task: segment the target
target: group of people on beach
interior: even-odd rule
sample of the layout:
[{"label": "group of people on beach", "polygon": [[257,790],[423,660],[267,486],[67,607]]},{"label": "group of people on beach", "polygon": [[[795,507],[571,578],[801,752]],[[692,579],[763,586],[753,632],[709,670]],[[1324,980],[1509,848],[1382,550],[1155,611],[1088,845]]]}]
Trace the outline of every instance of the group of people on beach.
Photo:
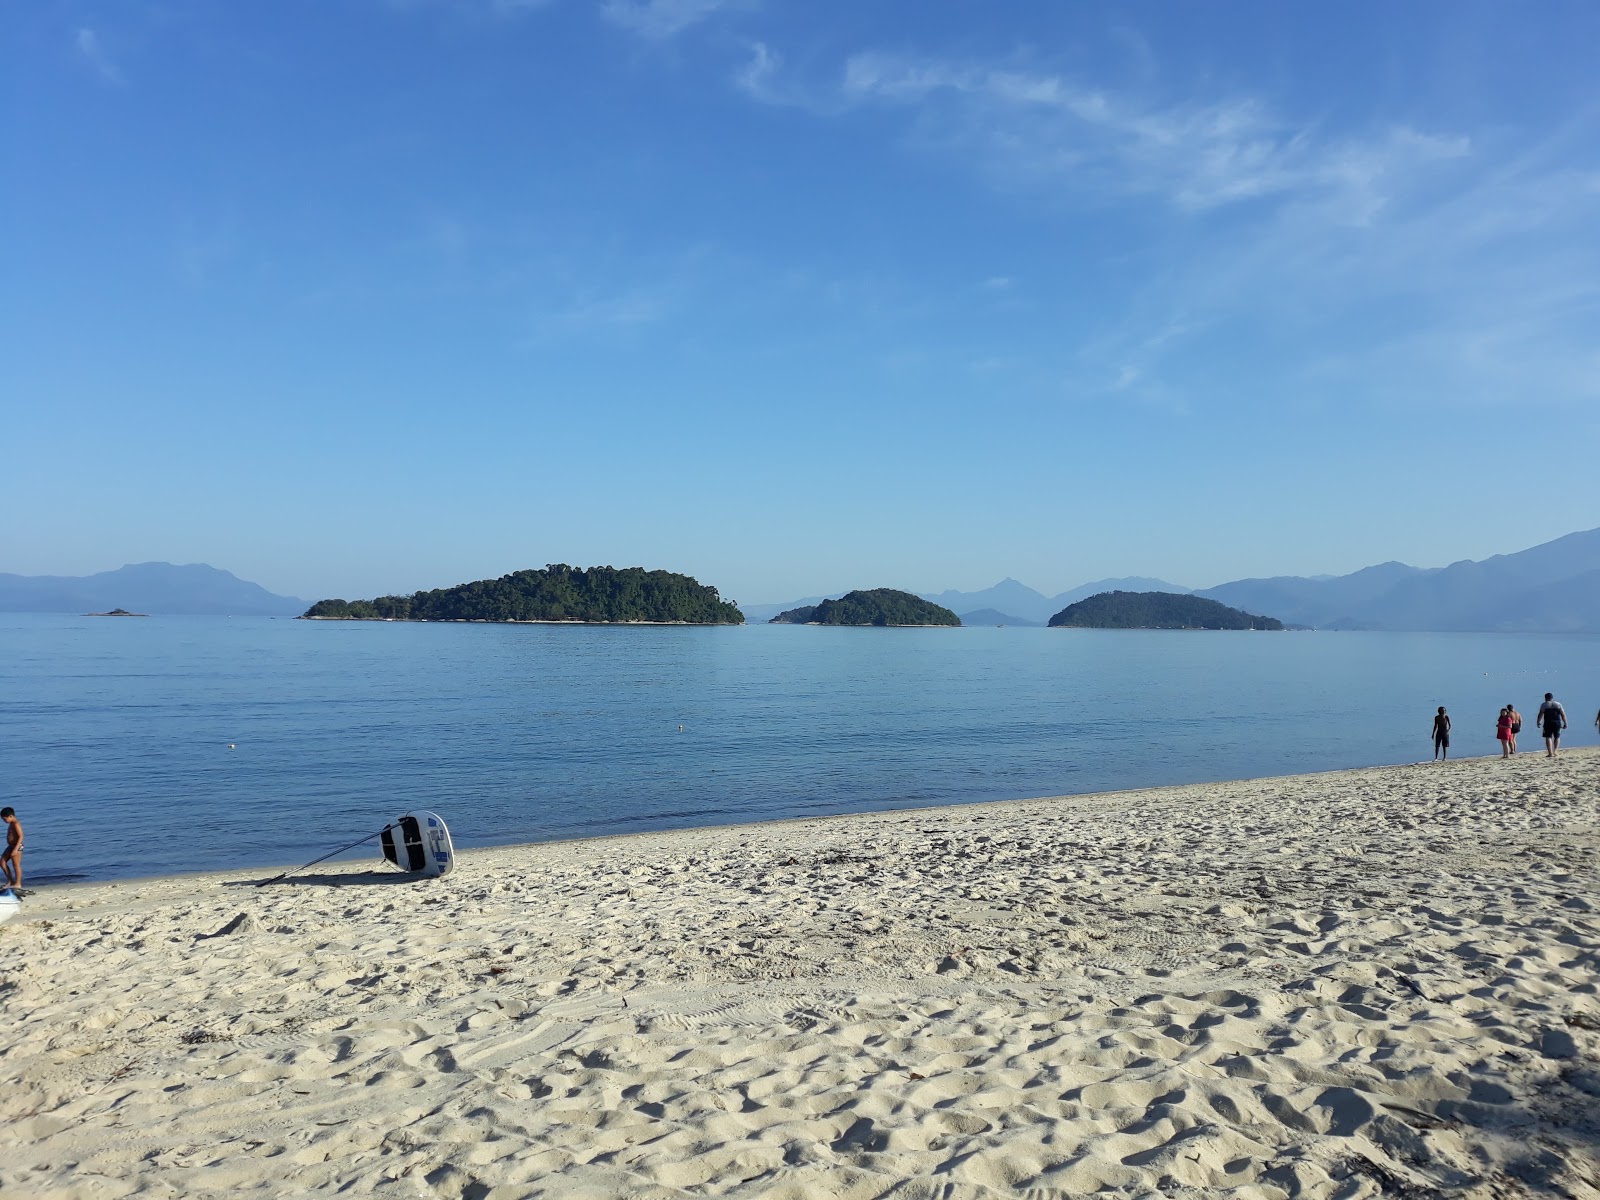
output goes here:
[{"label": "group of people on beach", "polygon": [[[1546,692],[1537,712],[1537,719],[1546,747],[1547,757],[1556,757],[1562,732],[1569,726],[1563,705],[1555,700],[1552,693]],[[1496,727],[1496,737],[1501,746],[1502,757],[1509,757],[1517,753],[1517,739],[1522,727],[1522,717],[1513,704],[1508,704],[1499,711]],[[1451,720],[1444,706],[1439,706],[1433,721],[1434,760],[1447,759],[1450,742]],[[1600,731],[1600,712],[1596,713],[1595,725]]]}]

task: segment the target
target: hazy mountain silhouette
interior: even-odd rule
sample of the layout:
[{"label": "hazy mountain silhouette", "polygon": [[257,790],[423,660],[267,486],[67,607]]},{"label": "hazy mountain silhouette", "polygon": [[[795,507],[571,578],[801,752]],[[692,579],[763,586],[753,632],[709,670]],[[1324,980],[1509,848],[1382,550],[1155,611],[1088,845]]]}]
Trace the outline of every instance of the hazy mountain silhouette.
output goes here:
[{"label": "hazy mountain silhouette", "polygon": [[989,588],[974,592],[947,591],[938,594],[920,593],[923,597],[959,613],[987,609],[1013,614],[1041,625],[1067,605],[1092,595],[1118,590],[1129,591],[1160,591],[1185,594],[1189,589],[1159,580],[1139,577],[1102,580],[1084,584],[1050,598],[1014,579],[1008,578]]},{"label": "hazy mountain silhouette", "polygon": [[1331,628],[1450,631],[1600,631],[1600,529],[1574,533],[1520,552],[1475,561],[1464,560],[1443,568],[1418,568],[1394,561],[1333,578],[1283,577],[1234,581],[1195,593],[1232,606],[1269,614],[1289,623]]},{"label": "hazy mountain silhouette", "polygon": [[82,577],[0,575],[0,612],[85,613],[121,608],[154,615],[296,615],[306,609],[305,600],[276,595],[229,572],[203,564],[178,565],[154,562],[126,565],[118,569]]},{"label": "hazy mountain silhouette", "polygon": [[960,613],[985,609],[990,609],[1042,621],[1051,614],[1045,611],[1041,617],[1036,615],[1049,606],[1049,600],[1043,594],[1009,577],[994,586],[978,591],[966,592],[950,589],[940,593],[918,593],[921,597]]},{"label": "hazy mountain silhouette", "polygon": [[744,615],[747,624],[765,624],[780,613],[797,608],[815,606],[830,597],[822,595],[816,595],[782,603],[740,604],[736,605]]},{"label": "hazy mountain silhouette", "polygon": [[1145,577],[1123,577],[1105,579],[1081,585],[1052,597],[1050,603],[1057,610],[1087,597],[1112,591],[1139,592],[1159,592],[1181,595],[1191,594],[1191,589],[1155,578]]},{"label": "hazy mountain silhouette", "polygon": [[[961,615],[965,624],[1043,624],[1068,605],[1097,594],[1116,591],[1194,594],[1248,612],[1273,616],[1286,624],[1327,629],[1390,629],[1394,630],[1600,632],[1600,528],[1565,536],[1520,552],[1436,568],[1421,568],[1390,561],[1344,575],[1286,576],[1237,580],[1197,591],[1152,578],[1132,577],[1098,580],[1048,597],[1010,577],[984,590],[918,594]],[[821,602],[821,595],[774,604],[739,606],[750,623],[763,622],[783,611]]]},{"label": "hazy mountain silhouette", "polygon": [[990,626],[1005,625],[1025,627],[1043,627],[1044,623],[1004,613],[992,608],[987,608],[959,614],[962,622],[963,626]]}]

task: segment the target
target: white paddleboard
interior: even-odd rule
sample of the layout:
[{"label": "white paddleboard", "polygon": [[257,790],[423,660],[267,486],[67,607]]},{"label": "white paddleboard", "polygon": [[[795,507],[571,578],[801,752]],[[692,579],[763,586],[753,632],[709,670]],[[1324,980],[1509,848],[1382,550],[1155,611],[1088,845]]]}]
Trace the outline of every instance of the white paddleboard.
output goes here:
[{"label": "white paddleboard", "polygon": [[11,888],[0,890],[0,924],[19,914],[21,906],[20,900]]},{"label": "white paddleboard", "polygon": [[453,870],[455,857],[451,837],[443,819],[433,812],[419,811],[403,815],[382,832],[380,839],[384,857],[405,872],[442,878]]}]

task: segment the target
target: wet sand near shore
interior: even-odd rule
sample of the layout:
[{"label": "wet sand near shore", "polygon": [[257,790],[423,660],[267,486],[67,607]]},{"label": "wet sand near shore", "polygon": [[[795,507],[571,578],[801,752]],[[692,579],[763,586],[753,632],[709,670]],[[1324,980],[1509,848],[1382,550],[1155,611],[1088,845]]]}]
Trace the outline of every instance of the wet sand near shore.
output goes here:
[{"label": "wet sand near shore", "polygon": [[344,1194],[431,1197],[926,1197],[1226,1195],[1261,1197],[1600,1195],[1600,751],[1581,750],[1119,793],[708,829],[469,852],[449,879],[423,882],[364,863],[321,868],[262,889],[268,870],[40,890],[0,933],[0,1004],[3,1008],[0,1191],[21,1197]]}]

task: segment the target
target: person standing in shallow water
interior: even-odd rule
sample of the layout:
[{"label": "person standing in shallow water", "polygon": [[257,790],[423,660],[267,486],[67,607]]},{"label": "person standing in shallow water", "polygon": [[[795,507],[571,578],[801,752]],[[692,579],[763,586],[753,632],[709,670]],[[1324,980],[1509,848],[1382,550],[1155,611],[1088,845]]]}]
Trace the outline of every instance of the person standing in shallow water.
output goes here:
[{"label": "person standing in shallow water", "polygon": [[1511,710],[1508,706],[1501,709],[1497,720],[1497,728],[1496,737],[1502,748],[1502,758],[1510,757],[1511,733]]},{"label": "person standing in shallow water", "polygon": [[1443,705],[1439,707],[1433,721],[1432,733],[1434,745],[1434,760],[1447,759],[1450,740],[1451,721]]},{"label": "person standing in shallow water", "polygon": [[9,886],[19,896],[24,895],[22,870],[23,828],[12,807],[8,806],[0,810],[0,820],[4,821],[6,838],[4,852],[0,854],[0,869],[5,876],[0,886]]},{"label": "person standing in shallow water", "polygon": [[1547,757],[1555,757],[1558,750],[1561,732],[1568,724],[1564,708],[1559,702],[1554,700],[1552,693],[1546,692],[1537,714],[1547,749]]},{"label": "person standing in shallow water", "polygon": [[1520,733],[1522,725],[1522,719],[1520,713],[1515,709],[1514,704],[1507,704],[1507,709],[1512,720],[1511,728],[1510,751],[1513,756],[1518,752],[1517,738]]}]

